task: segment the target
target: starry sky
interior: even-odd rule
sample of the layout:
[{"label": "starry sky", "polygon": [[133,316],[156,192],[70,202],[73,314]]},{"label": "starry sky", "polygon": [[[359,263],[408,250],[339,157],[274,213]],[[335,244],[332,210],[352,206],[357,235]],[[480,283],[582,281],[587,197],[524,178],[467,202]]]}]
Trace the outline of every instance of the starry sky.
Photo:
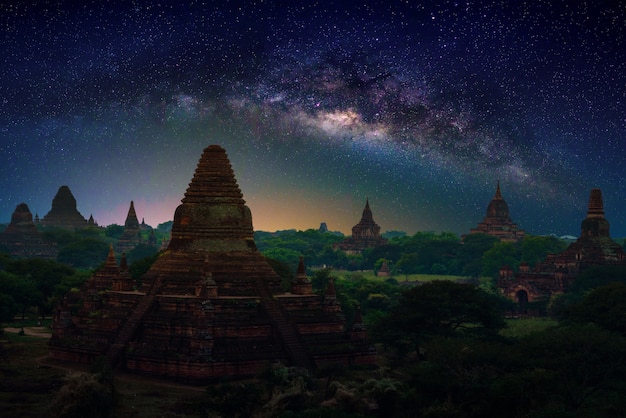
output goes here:
[{"label": "starry sky", "polygon": [[308,229],[326,222],[329,229],[348,233],[360,218],[367,197],[380,230],[466,232],[482,220],[499,180],[513,220],[530,234],[579,235],[591,188],[601,187],[612,237],[626,237],[626,7],[624,1],[418,1],[170,1],[8,1],[0,3],[0,222],[7,222],[21,201],[42,218],[46,214],[59,187],[67,184],[76,198],[79,212],[102,225],[123,224],[132,199],[140,220],[154,226],[172,219],[206,145],[218,144],[226,149],[245,199],[252,212],[255,230]]}]

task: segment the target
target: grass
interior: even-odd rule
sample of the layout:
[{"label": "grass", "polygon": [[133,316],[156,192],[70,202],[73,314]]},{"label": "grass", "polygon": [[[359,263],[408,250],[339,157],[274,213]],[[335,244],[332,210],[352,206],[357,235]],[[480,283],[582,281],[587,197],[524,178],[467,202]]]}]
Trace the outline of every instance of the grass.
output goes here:
[{"label": "grass", "polygon": [[413,282],[417,281],[422,282],[428,282],[438,280],[448,280],[455,281],[461,279],[465,279],[469,278],[464,276],[450,275],[418,274],[398,274],[386,277],[380,277],[375,275],[373,270],[354,271],[340,270],[333,270],[332,274],[336,277],[347,279],[354,276],[361,276],[368,280],[379,281],[384,281],[390,278],[392,278],[400,282],[408,281]]},{"label": "grass", "polygon": [[37,360],[47,355],[47,339],[42,338],[25,336],[4,332],[0,337],[0,408],[1,414],[4,418],[17,417],[40,417],[49,415],[48,406],[62,383],[62,379],[65,374],[62,370],[39,364]]},{"label": "grass", "polygon": [[[71,371],[88,371],[90,367],[86,365],[74,365],[62,364],[48,358],[47,338],[32,337],[4,331],[0,336],[0,415],[4,418],[19,418],[42,417],[50,415],[49,407],[58,390],[64,383],[64,378]],[[122,373],[116,375],[115,382],[117,401],[111,415],[113,417],[177,417],[190,416],[183,411],[193,410],[203,395],[205,388],[182,385],[170,382]]]},{"label": "grass", "polygon": [[510,338],[520,338],[536,332],[540,332],[557,325],[557,321],[549,318],[522,318],[518,319],[506,319],[507,327],[500,332],[501,335]]}]

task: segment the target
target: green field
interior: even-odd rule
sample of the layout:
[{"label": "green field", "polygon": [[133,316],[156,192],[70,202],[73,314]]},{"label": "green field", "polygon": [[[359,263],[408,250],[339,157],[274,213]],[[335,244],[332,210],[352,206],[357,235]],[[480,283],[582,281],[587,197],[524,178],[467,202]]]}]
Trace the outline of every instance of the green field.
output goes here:
[{"label": "green field", "polygon": [[450,275],[417,274],[410,274],[406,275],[402,274],[398,274],[386,277],[380,277],[375,275],[373,270],[352,271],[344,270],[332,270],[332,275],[341,279],[349,279],[352,277],[362,277],[369,280],[384,281],[390,278],[397,280],[399,282],[428,282],[438,280],[446,280],[455,281],[460,279],[465,281],[469,277]]}]

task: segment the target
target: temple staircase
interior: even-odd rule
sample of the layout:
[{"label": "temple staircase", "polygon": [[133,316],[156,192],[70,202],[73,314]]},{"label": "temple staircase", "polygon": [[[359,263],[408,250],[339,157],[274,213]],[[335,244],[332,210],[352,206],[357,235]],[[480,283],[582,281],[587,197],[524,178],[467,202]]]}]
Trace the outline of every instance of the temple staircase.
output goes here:
[{"label": "temple staircase", "polygon": [[154,281],[148,293],[145,294],[133,310],[130,316],[123,325],[117,335],[115,340],[108,349],[105,355],[106,360],[111,369],[115,369],[121,357],[122,351],[135,335],[138,328],[141,323],[143,318],[153,304],[157,294],[161,287],[161,277],[159,276]]},{"label": "temple staircase", "polygon": [[261,301],[262,305],[276,326],[280,338],[284,342],[289,359],[293,366],[305,368],[311,370],[314,368],[314,362],[302,342],[299,336],[294,323],[288,319],[283,309],[273,296],[268,289],[266,284],[261,280],[255,280],[255,286]]}]

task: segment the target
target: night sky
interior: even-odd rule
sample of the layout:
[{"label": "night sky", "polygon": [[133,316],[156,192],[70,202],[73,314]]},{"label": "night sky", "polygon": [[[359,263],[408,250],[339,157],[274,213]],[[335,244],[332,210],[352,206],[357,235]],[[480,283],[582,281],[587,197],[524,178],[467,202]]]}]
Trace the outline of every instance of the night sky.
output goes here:
[{"label": "night sky", "polygon": [[469,232],[484,216],[498,179],[513,220],[530,234],[579,235],[591,188],[601,187],[612,237],[626,237],[626,7],[623,1],[397,1],[363,2],[329,1],[169,2],[107,0],[79,2],[1,2],[0,11],[0,222],[8,222],[16,206],[24,201],[34,215],[45,216],[60,185],[69,185],[85,218],[92,215],[100,225],[123,224],[132,199],[139,219],[153,226],[172,219],[206,145],[218,144],[225,147],[258,231],[318,228],[321,222],[347,234],[359,220],[367,197],[380,230]]}]

